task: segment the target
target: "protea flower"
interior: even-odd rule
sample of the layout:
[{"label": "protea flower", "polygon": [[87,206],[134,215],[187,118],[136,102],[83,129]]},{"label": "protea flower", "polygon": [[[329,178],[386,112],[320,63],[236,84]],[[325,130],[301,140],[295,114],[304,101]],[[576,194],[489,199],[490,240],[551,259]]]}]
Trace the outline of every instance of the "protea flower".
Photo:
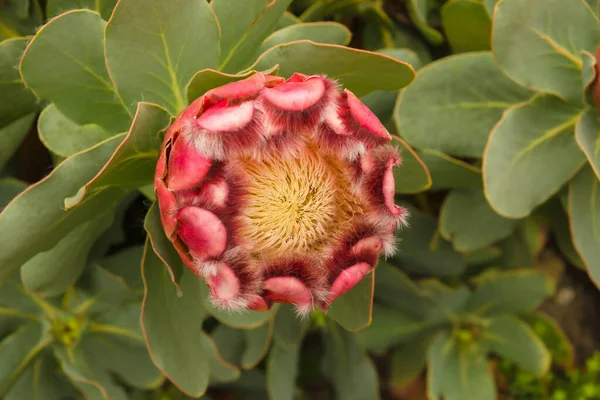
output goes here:
[{"label": "protea flower", "polygon": [[395,185],[392,168],[400,163],[399,152],[389,145],[391,136],[374,114],[350,90],[341,91],[336,82],[323,76],[308,76],[297,73],[288,79],[257,73],[247,79],[215,88],[193,102],[176,120],[166,133],[156,171],[155,187],[165,231],[187,266],[209,285],[213,304],[231,310],[268,310],[275,302],[295,304],[300,314],[308,313],[315,307],[326,309],[331,302],[354,286],[373,269],[381,253],[389,256],[396,251],[394,231],[406,221],[407,211],[394,204]]}]

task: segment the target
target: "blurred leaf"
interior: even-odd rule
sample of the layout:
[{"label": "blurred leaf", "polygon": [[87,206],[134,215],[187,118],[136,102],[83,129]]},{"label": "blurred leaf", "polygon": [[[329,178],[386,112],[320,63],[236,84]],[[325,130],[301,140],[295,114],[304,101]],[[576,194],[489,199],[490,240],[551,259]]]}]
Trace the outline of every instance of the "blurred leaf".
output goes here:
[{"label": "blurred leaf", "polygon": [[299,40],[310,40],[317,43],[326,43],[346,46],[350,43],[351,33],[344,25],[334,22],[315,22],[311,23],[299,23],[274,32],[263,41],[259,49],[260,54],[277,45]]},{"label": "blurred leaf", "polygon": [[[330,78],[339,80],[340,84],[351,91],[357,96],[361,97],[375,90],[397,90],[409,84],[414,76],[413,70],[409,65],[396,60],[390,57],[371,52],[334,45],[316,43],[309,41],[301,40],[276,46],[263,53],[249,69],[262,70],[267,69],[277,64],[281,66],[278,74],[288,77],[297,72],[308,74],[326,74]],[[372,73],[377,70],[377,74]]]},{"label": "blurred leaf", "polygon": [[355,332],[369,326],[372,320],[372,312],[374,289],[374,280],[375,270],[363,277],[363,279],[350,290],[335,300],[329,305],[327,313],[328,317],[338,323],[347,330]]},{"label": "blurred leaf", "polygon": [[3,398],[15,381],[23,371],[37,356],[42,349],[49,345],[50,339],[41,340],[42,331],[41,326],[36,322],[31,322],[21,327],[15,332],[0,341],[0,395]]},{"label": "blurred leaf", "polygon": [[85,354],[96,366],[117,375],[127,384],[140,389],[155,389],[161,385],[164,379],[162,373],[155,367],[150,358],[144,342],[139,342],[114,335],[100,334],[93,334],[85,336],[80,346]]},{"label": "blurred leaf", "polygon": [[137,294],[129,289],[121,277],[112,273],[97,265],[86,269],[85,274],[79,282],[79,286],[93,296],[95,301],[90,307],[88,311],[90,314],[105,313],[94,317],[96,322],[119,326],[121,328],[133,331],[132,335],[137,336],[141,339],[141,334],[139,322],[140,306],[139,302],[140,298]]},{"label": "blurred leaf", "polygon": [[164,109],[154,104],[139,102],[130,130],[114,153],[98,174],[81,188],[77,195],[64,202],[67,208],[75,207],[108,187],[118,187],[125,191],[135,189],[153,181],[161,141],[159,133],[166,129],[170,121],[170,117]]},{"label": "blurred leaf", "polygon": [[446,277],[460,274],[466,267],[463,255],[455,251],[450,243],[439,237],[437,233],[437,222],[435,218],[427,214],[421,212],[409,206],[411,227],[409,234],[401,235],[400,251],[393,257],[392,262],[398,265],[402,270],[423,275],[428,274],[438,277]]},{"label": "blurred leaf", "polygon": [[450,0],[441,8],[441,20],[448,41],[454,52],[455,53],[490,50],[491,46],[491,21],[484,4],[480,1],[474,0]]},{"label": "blurred leaf", "polygon": [[124,103],[110,80],[104,60],[104,30],[106,23],[97,13],[86,10],[73,10],[53,19],[38,31],[23,55],[20,67],[21,73],[26,84],[37,96],[52,101],[64,115],[79,124],[97,123],[109,132],[116,133],[126,130],[131,120]]},{"label": "blurred leaf", "polygon": [[583,260],[587,268],[588,273],[592,281],[598,286],[600,286],[600,197],[599,190],[600,182],[590,167],[586,167],[571,181],[569,188],[569,211],[570,225],[572,228],[573,242],[578,253]]},{"label": "blurred leaf", "polygon": [[536,312],[525,315],[523,318],[533,330],[539,339],[543,341],[546,347],[550,352],[552,359],[552,363],[560,365],[564,367],[572,367],[574,362],[574,350],[567,336],[558,323],[549,316],[540,312]]},{"label": "blurred leaf", "polygon": [[499,0],[483,0],[483,3],[487,10],[490,17],[493,17],[494,13],[494,8],[496,4]]},{"label": "blurred leaf", "polygon": [[565,210],[558,200],[551,204],[550,213],[550,225],[557,245],[561,253],[566,259],[569,262],[579,268],[584,269],[585,265],[574,246],[569,220]]},{"label": "blurred leaf", "polygon": [[0,172],[4,165],[17,150],[25,137],[30,130],[36,115],[32,113],[24,116],[0,128]]},{"label": "blurred leaf", "polygon": [[74,9],[90,9],[100,14],[104,20],[108,20],[112,13],[112,11],[118,0],[48,0],[47,3],[46,10],[49,18],[56,16],[64,12]]},{"label": "blurred leaf", "polygon": [[429,42],[435,45],[439,45],[444,42],[444,38],[441,33],[429,26],[428,21],[428,15],[433,3],[431,0],[408,0],[407,5],[410,16],[417,28],[422,32]]},{"label": "blurred leaf", "polygon": [[227,72],[235,73],[246,67],[252,62],[256,52],[263,41],[273,30],[292,0],[246,0],[241,8],[238,0],[213,0],[211,5],[219,21],[221,34],[220,41],[220,54],[218,64],[218,69]]},{"label": "blurred leaf", "polygon": [[88,262],[89,254],[93,245],[100,235],[107,230],[114,218],[114,210],[101,213],[92,220],[83,223],[76,227],[60,240],[54,247],[47,251],[39,253],[21,266],[21,280],[27,290],[46,296],[53,296],[63,293],[76,282]]},{"label": "blurred leaf", "polygon": [[378,377],[373,363],[361,347],[356,335],[343,329],[334,322],[329,321],[323,338],[325,349],[321,366],[322,372],[332,382],[337,398],[347,400],[367,400],[379,398],[379,390]]},{"label": "blurred leaf", "polygon": [[580,118],[575,127],[575,136],[577,143],[586,156],[590,165],[599,179],[600,179],[600,119],[595,109],[588,109]]},{"label": "blurred leaf", "polygon": [[430,309],[426,317],[429,324],[435,326],[440,325],[447,325],[450,321],[455,321],[458,315],[462,314],[468,303],[470,295],[469,290],[463,285],[456,287],[447,286],[439,281],[431,279],[423,282],[420,285],[423,295],[430,305]]},{"label": "blurred leaf", "polygon": [[230,327],[226,325],[220,324],[211,333],[211,337],[219,350],[219,353],[222,359],[234,365],[241,365],[241,361],[246,347],[246,338],[243,330]]},{"label": "blurred leaf", "polygon": [[430,305],[424,298],[421,288],[403,272],[397,268],[381,260],[376,268],[375,289],[375,298],[377,302],[389,305],[404,312],[416,317],[425,318],[430,310]]},{"label": "blurred leaf", "polygon": [[201,288],[202,281],[188,269],[184,268],[181,284],[183,295],[179,296],[166,268],[147,242],[142,270],[145,287],[141,321],[150,354],[155,365],[186,394],[198,397],[204,393],[208,384],[210,368],[205,349],[200,338],[202,331],[202,325],[205,315],[202,305],[203,292]]},{"label": "blurred leaf", "polygon": [[113,136],[112,134],[106,131],[100,126],[93,123],[82,125],[76,124],[65,116],[57,109],[55,104],[50,104],[41,113],[38,120],[38,132],[41,140],[45,147],[53,153],[62,157],[68,157],[86,149]]},{"label": "blurred leaf", "polygon": [[83,351],[82,347],[75,347],[72,351],[68,351],[63,347],[54,347],[54,356],[59,360],[62,370],[70,380],[81,392],[86,400],[129,400],[123,388],[113,381],[109,373],[88,357]]},{"label": "blurred leaf", "polygon": [[0,179],[0,211],[9,204],[11,200],[27,188],[27,183],[23,182],[16,179],[8,178]]},{"label": "blurred leaf", "polygon": [[289,11],[285,11],[280,18],[273,29],[276,31],[295,24],[301,23],[301,20]]},{"label": "blurred leaf", "polygon": [[544,92],[556,94],[564,99],[581,103],[581,78],[582,62],[580,50],[585,50],[593,54],[600,39],[600,31],[598,20],[590,9],[580,0],[510,0],[499,3],[494,14],[493,50],[500,67],[513,79],[521,85]]},{"label": "blurred leaf", "polygon": [[271,399],[284,400],[293,400],[297,397],[295,395],[296,389],[296,382],[298,374],[298,370],[300,343],[290,346],[280,346],[276,343],[274,343],[268,357],[266,369],[267,379],[267,390]]},{"label": "blurred leaf", "polygon": [[106,63],[114,82],[130,112],[135,111],[138,101],[155,103],[165,108],[172,115],[178,114],[186,105],[185,88],[190,78],[199,70],[205,68],[216,68],[218,61],[219,26],[209,4],[204,0],[122,0],[116,6],[105,33]]},{"label": "blurred leaf", "polygon": [[274,320],[274,333],[273,331],[274,341],[279,345],[285,347],[295,345],[301,342],[303,337],[310,326],[310,322],[308,318],[302,318],[298,316],[294,309],[294,305],[289,304],[280,305]]},{"label": "blurred leaf", "polygon": [[449,334],[445,333],[437,337],[431,346],[428,353],[428,395],[433,400],[440,400],[441,395],[446,400],[496,400],[496,389],[492,374],[489,368],[485,351],[475,344],[462,347],[452,341]]},{"label": "blurred leaf", "polygon": [[362,47],[370,51],[380,50],[383,48],[390,49],[399,48],[397,49],[407,48],[415,52],[423,64],[431,63],[431,55],[428,47],[421,37],[409,27],[398,23],[394,23],[389,27],[385,27],[376,22],[366,23],[361,33],[362,39]]},{"label": "blurred leaf", "polygon": [[[122,192],[117,189],[107,188],[78,207],[70,210],[64,210],[64,199],[74,194],[101,169],[125,136],[118,135],[99,144],[85,151],[68,158],[55,168],[49,175],[39,182],[31,186],[13,201],[0,215],[0,282],[14,269],[19,267],[36,254],[51,248],[71,231],[81,224],[97,216],[100,211],[108,209],[121,198]],[[30,218],[33,209],[35,212],[35,218]]]},{"label": "blurred leaf", "polygon": [[33,33],[37,27],[43,23],[43,19],[42,10],[37,0],[4,0],[0,12],[0,41],[18,36],[25,36]]},{"label": "blurred leaf", "polygon": [[392,144],[399,148],[402,161],[401,165],[393,169],[396,193],[401,194],[409,194],[421,192],[427,190],[431,185],[431,177],[426,166],[413,149],[403,140],[399,136],[392,135]]},{"label": "blurred leaf", "polygon": [[554,285],[551,279],[540,273],[530,269],[523,270],[507,271],[488,270],[473,281],[477,286],[470,298],[467,305],[467,309],[480,314],[495,315],[507,313],[515,313],[531,311],[539,306],[543,300],[554,293]]},{"label": "blurred leaf", "polygon": [[35,359],[22,373],[4,399],[9,400],[63,400],[69,398],[76,398],[77,394],[75,390],[58,372],[54,361],[49,357],[42,356]]},{"label": "blurred leaf", "polygon": [[245,345],[245,350],[242,356],[241,364],[244,369],[252,369],[265,357],[270,347],[273,335],[273,322],[272,320],[268,323],[253,329],[244,330],[246,347]]},{"label": "blurred leaf", "polygon": [[496,212],[509,218],[521,218],[530,214],[534,208],[543,203],[559,190],[581,167],[585,159],[574,139],[574,127],[581,114],[582,110],[570,105],[553,96],[540,95],[525,103],[508,110],[501,121],[492,132],[484,155],[483,166],[484,189],[486,197]]},{"label": "blurred leaf", "polygon": [[211,337],[204,333],[202,333],[201,338],[206,353],[210,358],[210,379],[211,384],[218,383],[228,382],[237,380],[240,376],[240,370],[234,365],[221,358],[217,346]]},{"label": "blurred leaf", "polygon": [[[491,53],[487,52],[479,52],[446,57],[420,69],[414,82],[401,92],[396,107],[394,116],[397,128],[403,138],[413,147],[437,150],[446,154],[469,157],[481,157],[488,138],[489,132],[500,119],[506,109],[524,101],[531,96],[530,92],[509,80],[498,68]],[[475,81],[479,83],[475,88],[471,83]]]},{"label": "blurred leaf", "polygon": [[420,57],[414,49],[408,48],[383,48],[378,50],[375,52],[386,55],[400,61],[406,62],[412,66],[414,70],[420,69],[424,64]]},{"label": "blurred leaf", "polygon": [[133,247],[128,247],[120,251],[105,258],[99,262],[101,266],[112,273],[122,277],[130,289],[143,289],[143,282],[140,273],[141,263],[143,255],[143,246],[135,246]]},{"label": "blurred leaf", "polygon": [[416,150],[420,158],[426,165],[431,175],[432,183],[430,190],[451,189],[465,189],[480,188],[482,184],[481,170],[465,162],[447,155],[436,150],[428,149]]},{"label": "blurred leaf", "polygon": [[420,374],[426,365],[427,351],[434,338],[435,331],[422,334],[407,342],[400,345],[393,349],[392,356],[390,375],[388,384],[396,389],[400,389],[404,387]]},{"label": "blurred leaf", "polygon": [[[21,119],[25,120],[26,116],[35,110],[36,106],[36,99],[28,89],[24,87],[18,68],[19,60],[28,42],[27,38],[14,38],[0,42],[0,128],[5,129],[7,125]],[[0,131],[0,139],[7,133]],[[0,147],[4,153],[4,146]],[[27,130],[25,127],[21,130]],[[3,139],[0,143],[4,143]]]},{"label": "blurred leaf", "polygon": [[537,376],[542,376],[547,373],[550,367],[551,359],[550,354],[542,341],[537,337],[532,329],[514,316],[505,315],[492,318],[490,326],[486,330],[486,344],[491,351],[518,364],[524,370],[533,373]]},{"label": "blurred leaf", "polygon": [[440,212],[440,233],[446,239],[452,241],[454,248],[461,252],[470,252],[494,243],[510,235],[516,227],[517,220],[507,219],[497,214],[488,204],[481,189],[463,190],[452,190],[445,199]]},{"label": "blurred leaf", "polygon": [[503,254],[500,248],[495,246],[487,246],[471,252],[468,252],[465,256],[466,263],[470,266],[475,265],[487,264],[492,262],[497,259]]},{"label": "blurred leaf", "polygon": [[357,334],[362,344],[369,350],[384,351],[389,348],[398,344],[413,340],[417,335],[427,327],[427,322],[396,309],[375,304],[373,308],[373,321],[371,325]]}]

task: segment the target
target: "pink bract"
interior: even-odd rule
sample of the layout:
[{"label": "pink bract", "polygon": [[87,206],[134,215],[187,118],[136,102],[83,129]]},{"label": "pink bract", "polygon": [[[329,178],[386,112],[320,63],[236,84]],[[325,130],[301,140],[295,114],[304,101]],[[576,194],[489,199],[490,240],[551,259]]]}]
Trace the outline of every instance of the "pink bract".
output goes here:
[{"label": "pink bract", "polygon": [[389,145],[391,136],[374,114],[349,90],[340,90],[336,82],[323,76],[308,76],[297,73],[288,79],[256,73],[249,78],[211,90],[196,100],[178,116],[165,135],[155,175],[155,187],[165,231],[187,266],[209,285],[213,304],[229,310],[267,310],[275,303],[293,303],[300,314],[306,314],[316,306],[326,310],[330,303],[356,285],[374,268],[380,255],[391,256],[396,250],[394,231],[406,222],[407,211],[394,204],[394,178],[392,169],[400,163],[398,151]]}]

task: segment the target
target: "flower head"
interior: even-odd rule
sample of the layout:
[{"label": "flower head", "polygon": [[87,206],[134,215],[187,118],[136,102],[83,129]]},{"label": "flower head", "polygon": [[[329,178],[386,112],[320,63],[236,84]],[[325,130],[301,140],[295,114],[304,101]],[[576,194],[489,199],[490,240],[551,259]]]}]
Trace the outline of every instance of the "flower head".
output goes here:
[{"label": "flower head", "polygon": [[323,308],[357,284],[375,265],[380,254],[391,255],[395,250],[394,230],[405,222],[407,211],[394,204],[394,180],[392,168],[400,163],[399,153],[387,144],[392,138],[376,116],[349,90],[340,90],[334,81],[322,76],[308,76],[297,73],[288,79],[256,73],[249,78],[210,90],[181,113],[166,133],[156,171],[155,186],[165,232],[188,267],[208,283],[213,303],[221,307],[233,310],[251,309],[266,310],[275,302],[296,304],[299,313],[307,313],[316,306]]}]

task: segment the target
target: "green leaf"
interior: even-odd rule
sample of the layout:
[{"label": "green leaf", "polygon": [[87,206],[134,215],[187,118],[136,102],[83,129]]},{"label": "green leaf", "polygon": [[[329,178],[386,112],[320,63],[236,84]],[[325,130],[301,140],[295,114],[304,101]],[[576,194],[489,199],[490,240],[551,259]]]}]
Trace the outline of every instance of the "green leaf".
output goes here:
[{"label": "green leaf", "polygon": [[139,289],[143,289],[143,282],[140,275],[140,268],[143,255],[143,246],[135,246],[133,247],[128,247],[99,261],[99,264],[105,269],[111,273],[122,277],[126,283],[128,287],[135,290]]},{"label": "green leaf", "polygon": [[427,322],[399,310],[392,308],[375,304],[373,308],[373,321],[371,325],[357,334],[362,344],[369,350],[383,351],[397,344],[411,340],[427,327]]},{"label": "green leaf", "polygon": [[110,272],[97,265],[95,265],[85,271],[86,273],[80,282],[80,287],[96,300],[88,309],[88,314],[95,314],[95,322],[108,325],[113,325],[131,332],[129,336],[136,336],[140,341],[142,337],[138,319],[141,311],[139,302],[140,296],[128,288],[121,277]]},{"label": "green leaf", "polygon": [[20,70],[26,85],[39,97],[52,101],[63,114],[78,124],[97,123],[111,133],[126,131],[131,119],[119,94],[115,89],[109,77],[104,60],[104,30],[106,23],[97,13],[86,10],[73,10],[53,19],[37,32],[25,51],[21,60]]},{"label": "green leaf", "polygon": [[[0,42],[0,128],[3,128],[10,123],[25,117],[36,109],[36,100],[32,93],[23,85],[18,69],[19,59],[27,44],[27,38],[15,38]],[[6,134],[0,130],[0,141],[1,139]]]},{"label": "green leaf", "polygon": [[292,25],[297,24],[302,22],[300,19],[290,12],[289,11],[285,11],[282,15],[281,17],[276,24],[274,30],[279,30]]},{"label": "green leaf", "polygon": [[445,325],[456,320],[459,315],[463,314],[470,296],[470,293],[466,286],[462,285],[455,287],[449,287],[439,281],[430,278],[429,280],[423,281],[420,285],[423,295],[429,304],[429,310],[426,316],[427,322],[431,325],[435,326],[440,325]]},{"label": "green leaf", "polygon": [[294,310],[294,306],[289,304],[280,305],[274,320],[274,330],[273,334],[274,340],[277,344],[284,347],[296,345],[301,342],[310,325],[309,319],[305,318],[300,318]]},{"label": "green leaf", "polygon": [[375,298],[378,303],[389,305],[404,312],[416,317],[425,318],[430,311],[430,305],[425,298],[421,288],[403,272],[397,268],[382,261],[378,264],[375,282]]},{"label": "green leaf", "polygon": [[246,347],[246,337],[243,330],[232,328],[224,324],[220,324],[211,332],[211,336],[216,345],[219,350],[220,357],[227,362],[234,365],[241,365],[241,361]]},{"label": "green leaf", "polygon": [[84,337],[80,345],[86,357],[93,361],[94,365],[107,371],[116,374],[127,384],[140,389],[155,389],[161,385],[164,379],[160,371],[155,367],[150,358],[144,342],[135,341],[130,339],[114,335],[100,334],[91,334]]},{"label": "green leaf", "polygon": [[582,110],[570,105],[553,96],[541,95],[524,104],[516,106],[506,112],[501,122],[497,124],[490,136],[483,161],[483,174],[485,195],[494,210],[501,215],[511,218],[521,218],[530,214],[534,208],[545,202],[577,173],[585,159],[574,138],[574,127],[581,114]]},{"label": "green leaf", "polygon": [[55,362],[49,357],[42,356],[37,358],[24,370],[11,389],[6,395],[5,400],[63,400],[69,398],[77,398],[77,391],[67,382],[63,376],[57,374]]},{"label": "green leaf", "polygon": [[513,316],[505,315],[492,318],[484,334],[486,344],[491,351],[518,364],[524,370],[530,372],[540,377],[547,373],[550,367],[551,359],[550,353],[542,341],[538,338],[533,330],[526,324]]},{"label": "green leaf", "polygon": [[[330,78],[339,80],[340,84],[360,97],[365,95],[375,90],[397,90],[409,84],[414,76],[414,70],[408,64],[398,61],[393,58],[376,53],[334,45],[316,43],[309,41],[301,40],[276,46],[263,53],[249,69],[262,70],[268,69],[277,64],[280,66],[279,74],[288,77],[297,72],[308,74],[326,74]],[[376,75],[372,71],[377,71]]]},{"label": "green leaf", "polygon": [[206,354],[208,354],[210,358],[210,383],[217,383],[230,382],[239,379],[240,375],[240,370],[234,365],[223,359],[220,355],[216,344],[210,336],[203,332],[201,338]]},{"label": "green leaf", "polygon": [[432,183],[429,190],[454,189],[469,189],[480,188],[482,184],[481,170],[474,166],[461,160],[454,158],[436,150],[430,149],[423,149],[417,151],[418,156],[425,164],[430,172]]},{"label": "green leaf", "polygon": [[100,14],[104,20],[108,20],[112,13],[112,11],[118,0],[48,0],[46,10],[49,18],[54,17],[64,12],[74,9],[90,9]]},{"label": "green leaf", "polygon": [[556,94],[566,100],[572,100],[580,103],[582,86],[581,73],[583,64],[580,51],[585,50],[593,54],[600,39],[600,31],[598,20],[589,7],[581,0],[507,0],[499,3],[495,10],[493,29],[493,50],[500,67],[513,79],[521,85],[544,92]]},{"label": "green leaf", "polygon": [[142,274],[145,286],[145,293],[142,311],[141,321],[150,354],[155,365],[181,390],[189,396],[200,397],[207,388],[210,371],[209,360],[200,337],[202,333],[202,325],[205,315],[202,305],[203,290],[200,286],[204,283],[188,269],[184,269],[181,284],[183,295],[179,296],[166,268],[147,242],[142,267]]},{"label": "green leaf", "polygon": [[587,268],[588,273],[593,282],[600,287],[600,195],[599,191],[600,183],[597,176],[593,172],[591,168],[585,167],[573,180],[570,184],[569,189],[569,208],[568,212],[570,220],[570,225],[572,229],[573,242],[577,251],[583,260]]},{"label": "green leaf", "polygon": [[[396,107],[394,116],[396,125],[402,137],[413,147],[437,150],[446,154],[469,157],[481,157],[490,131],[500,119],[506,109],[531,97],[531,92],[513,83],[499,70],[490,52],[463,54],[444,58],[420,69],[414,82],[401,92]],[[475,86],[471,83],[475,81],[479,83]]]},{"label": "green leaf", "polygon": [[455,53],[490,50],[491,44],[491,21],[484,4],[480,1],[474,0],[450,0],[441,8],[441,21],[449,43]]},{"label": "green leaf", "polygon": [[419,55],[414,49],[408,48],[381,48],[375,52],[389,56],[400,61],[406,62],[412,66],[416,70],[420,69],[424,64]]},{"label": "green leaf", "polygon": [[428,21],[427,21],[429,12],[432,7],[432,1],[428,0],[409,0],[407,4],[410,16],[417,28],[422,32],[429,42],[435,45],[439,45],[444,42],[444,38],[441,33],[429,26]]},{"label": "green leaf", "polygon": [[409,206],[411,229],[404,234],[400,234],[402,240],[399,245],[400,249],[392,259],[392,263],[398,265],[402,270],[423,275],[428,274],[440,277],[446,277],[460,274],[466,267],[463,255],[454,250],[451,243],[440,237],[437,231],[437,222],[435,218],[416,209]]},{"label": "green leaf", "polygon": [[228,74],[212,69],[204,69],[194,74],[187,86],[186,90],[188,102],[192,102],[203,95],[211,89],[233,82],[247,78],[255,72],[251,71],[243,74],[232,75],[234,74]]},{"label": "green leaf", "polygon": [[27,134],[30,130],[36,115],[32,113],[24,116],[0,128],[0,171],[4,165],[16,151]]},{"label": "green leaf", "polygon": [[395,189],[397,194],[409,194],[421,192],[427,190],[431,185],[431,177],[426,166],[413,149],[403,140],[399,136],[392,135],[392,144],[397,146],[400,150],[400,154],[402,158],[402,164],[393,169],[395,184]]},{"label": "green leaf", "polygon": [[551,204],[549,209],[550,227],[559,250],[566,260],[577,267],[583,269],[585,268],[585,264],[577,252],[574,246],[568,217],[565,210],[557,199]]},{"label": "green leaf", "polygon": [[314,22],[312,23],[301,23],[289,26],[274,32],[265,39],[260,46],[259,53],[260,54],[275,46],[286,43],[299,40],[310,40],[317,43],[326,43],[346,46],[350,43],[351,33],[344,25],[334,22]]},{"label": "green leaf", "polygon": [[44,296],[53,296],[63,293],[77,281],[88,262],[89,254],[98,237],[107,230],[114,218],[114,211],[110,210],[101,214],[92,220],[87,221],[76,227],[58,242],[52,249],[37,254],[21,267],[21,279],[24,286],[30,291],[38,293]]},{"label": "green leaf", "polygon": [[582,69],[581,76],[582,80],[583,96],[582,96],[585,102],[587,99],[586,93],[593,82],[596,74],[595,68],[596,60],[595,56],[588,52],[584,50],[581,51],[582,61]]},{"label": "green leaf", "polygon": [[57,108],[55,104],[50,104],[41,113],[38,120],[38,131],[42,142],[52,153],[65,158],[88,148],[113,136],[112,134],[106,131],[100,126],[93,123],[82,125],[76,124],[61,113]]},{"label": "green leaf", "polygon": [[134,112],[138,101],[145,101],[161,105],[173,115],[178,114],[186,106],[185,95],[185,86],[194,73],[204,68],[216,68],[218,60],[219,25],[209,5],[205,0],[121,0],[116,7],[105,31],[106,62],[112,78],[130,111]]},{"label": "green leaf", "polygon": [[390,374],[388,384],[392,387],[399,390],[403,388],[421,373],[426,365],[427,351],[434,338],[434,332],[428,332],[417,337],[412,340],[401,345],[393,349]]},{"label": "green leaf", "polygon": [[474,344],[470,346],[461,347],[450,338],[449,334],[445,333],[437,337],[430,347],[427,358],[429,368],[427,384],[429,399],[438,400],[443,395],[444,400],[496,400],[496,389],[492,374],[488,366],[486,352]]},{"label": "green leaf", "polygon": [[[105,141],[85,151],[68,158],[55,168],[46,178],[31,186],[14,200],[0,215],[0,281],[7,277],[15,268],[19,267],[36,254],[51,248],[71,231],[81,224],[95,217],[103,210],[107,210],[121,198],[122,191],[108,188],[91,197],[83,204],[76,208],[68,210],[64,210],[64,199],[76,193],[82,185],[94,177],[106,162],[123,139],[125,135],[119,135]],[[32,210],[35,210],[35,218],[30,218]]]},{"label": "green leaf", "polygon": [[475,279],[476,288],[469,299],[467,309],[481,314],[494,315],[509,313],[515,313],[531,311],[539,306],[543,300],[553,294],[555,288],[552,280],[542,273],[529,269],[505,271],[489,270]]},{"label": "green leaf", "polygon": [[114,382],[110,374],[86,354],[81,347],[76,347],[70,351],[63,347],[58,346],[54,348],[54,355],[60,362],[62,371],[79,390],[83,395],[86,400],[129,400],[123,388]]},{"label": "green leaf", "polygon": [[349,331],[358,331],[370,325],[372,320],[372,311],[374,288],[374,279],[375,271],[372,271],[361,280],[357,285],[335,300],[329,305],[327,314],[329,318],[335,321]]},{"label": "green leaf", "polygon": [[574,349],[567,336],[558,323],[549,316],[541,312],[536,312],[523,316],[523,318],[533,330],[536,336],[540,338],[551,355],[553,365],[557,364],[563,367],[568,368],[572,367],[574,362]]},{"label": "green leaf", "polygon": [[41,340],[41,336],[42,332],[41,327],[37,322],[30,322],[20,328],[15,332],[3,339],[0,343],[0,396],[4,396],[25,368],[36,358],[40,351],[49,344],[49,340]]},{"label": "green leaf", "polygon": [[202,284],[203,296],[203,303],[205,308],[208,313],[222,323],[230,327],[241,329],[253,329],[264,325],[273,315],[277,310],[277,306],[272,307],[270,311],[266,312],[263,312],[248,310],[238,312],[234,312],[217,307],[212,304],[208,295],[209,291],[208,286],[204,283]]},{"label": "green leaf", "polygon": [[0,211],[9,204],[11,200],[27,188],[28,185],[24,182],[15,179],[9,178],[0,179]]},{"label": "green leaf", "polygon": [[266,371],[267,379],[267,391],[272,399],[283,400],[294,400],[296,391],[296,382],[298,375],[298,367],[300,355],[300,343],[287,347],[280,346],[275,343],[272,348],[267,361]]},{"label": "green leaf", "polygon": [[588,160],[588,162],[600,180],[600,119],[595,109],[588,109],[581,117],[577,123],[575,129],[575,138],[578,145],[585,154]]},{"label": "green leaf", "polygon": [[35,31],[36,27],[40,26],[43,22],[43,17],[40,5],[37,0],[5,0],[0,8],[0,41],[18,36],[23,36],[31,34]]},{"label": "green leaf", "polygon": [[136,189],[152,182],[154,175],[158,158],[158,150],[161,144],[160,133],[167,128],[171,118],[164,109],[153,104],[140,102],[138,106],[129,132],[101,171],[82,188],[67,206],[67,208],[75,207],[108,187],[118,187],[125,191]]},{"label": "green leaf", "polygon": [[219,65],[218,69],[227,72],[236,73],[251,63],[261,43],[274,29],[276,25],[291,2],[291,0],[247,0],[241,8],[239,2],[235,0],[214,0],[211,5],[219,21],[221,28]]},{"label": "green leaf", "polygon": [[494,10],[495,6],[499,0],[483,0],[483,3],[490,17],[493,17],[494,13]]},{"label": "green leaf", "polygon": [[377,373],[372,362],[360,345],[356,335],[343,329],[333,322],[329,321],[323,339],[325,350],[321,366],[323,374],[328,377],[333,385],[337,398],[347,400],[374,400],[379,398],[379,387]]},{"label": "green leaf", "polygon": [[254,329],[250,329],[244,330],[246,346],[241,360],[241,364],[244,369],[252,369],[265,357],[270,347],[273,334],[273,328],[274,324],[272,320],[268,323]]},{"label": "green leaf", "polygon": [[489,205],[481,189],[475,189],[465,190],[452,190],[445,199],[440,212],[440,233],[446,239],[452,241],[455,249],[461,252],[468,252],[476,250],[496,242],[510,235],[516,227],[518,221],[504,218],[496,213]]}]

